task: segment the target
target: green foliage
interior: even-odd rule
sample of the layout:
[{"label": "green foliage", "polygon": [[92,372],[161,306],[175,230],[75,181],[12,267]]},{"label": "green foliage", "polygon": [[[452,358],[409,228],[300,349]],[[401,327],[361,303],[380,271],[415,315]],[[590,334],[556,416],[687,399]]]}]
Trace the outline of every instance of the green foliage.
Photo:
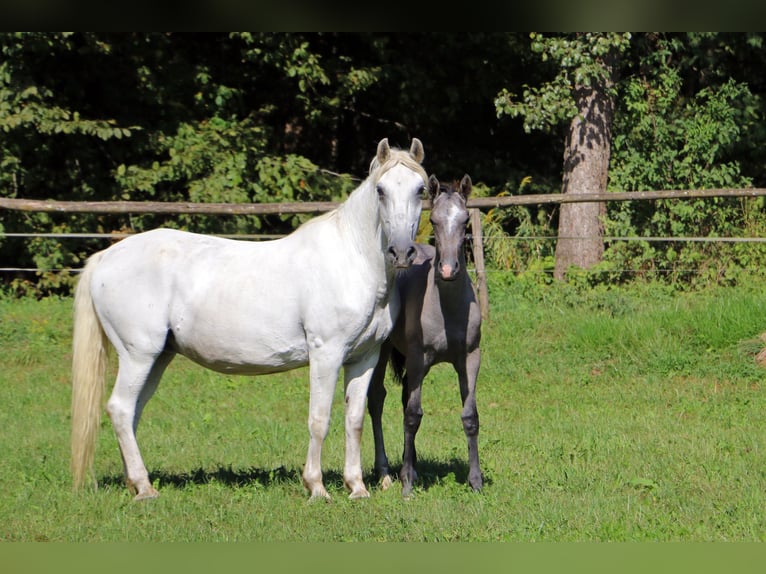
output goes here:
[{"label": "green foliage", "polygon": [[520,99],[507,89],[503,89],[494,101],[498,117],[505,115],[513,117],[522,116],[524,129],[528,133],[534,130],[550,130],[563,122],[569,122],[578,113],[572,92],[579,86],[587,86],[593,83],[610,83],[608,62],[617,54],[624,52],[629,46],[631,33],[583,33],[548,36],[538,33],[531,33],[531,51],[539,56],[544,63],[550,60],[555,64],[556,76],[540,86],[525,85]]},{"label": "green foliage", "polygon": [[[348,67],[330,69],[305,36],[272,34],[190,35],[66,33],[56,34],[33,33],[0,35],[0,129],[6,136],[0,140],[0,194],[9,197],[55,199],[148,200],[239,203],[252,202],[339,200],[355,186],[349,175],[334,176],[275,136],[283,120],[298,134],[307,125],[327,126],[335,109],[375,83],[377,72],[339,60]],[[163,225],[210,233],[288,233],[306,216],[259,217],[157,216],[64,216],[5,212],[0,215],[0,226],[15,232],[80,232],[139,231]],[[101,241],[41,239],[0,241],[0,257],[18,266],[44,269],[34,282],[12,280],[10,291],[36,289],[41,293],[68,292],[72,278],[57,271],[79,266],[86,256],[105,245]]]},{"label": "green foliage", "polygon": [[[556,234],[551,227],[550,213],[541,206],[536,207],[516,205],[503,208],[493,208],[487,211],[482,218],[482,230],[486,263],[493,268],[524,278],[547,281],[553,269],[553,242],[549,239]],[[527,176],[519,182],[517,195],[538,192],[531,177]],[[486,196],[490,190],[480,184],[474,187],[474,195],[478,197]],[[496,195],[502,197],[510,195],[506,190]],[[508,229],[514,229],[513,235],[509,234]]]},{"label": "green foliage", "polygon": [[[685,95],[680,68],[669,64],[669,48],[649,53],[642,73],[629,78],[622,84],[622,96],[616,117],[609,180],[609,188],[616,191],[663,189],[697,189],[750,187],[753,180],[744,175],[732,152],[757,121],[757,102],[746,84],[729,79],[722,84],[703,88],[691,97]],[[623,202],[608,204],[605,235],[619,237],[728,237],[761,235],[766,226],[766,218],[756,206],[761,200],[735,198],[714,198],[691,200],[662,200],[654,202]],[[745,267],[750,271],[763,266],[765,250],[754,244],[747,247],[707,243],[673,242],[617,242],[608,247],[601,270],[609,280],[622,280],[633,277],[656,278],[678,284],[737,281],[738,269]],[[746,251],[748,261],[740,259]]]}]

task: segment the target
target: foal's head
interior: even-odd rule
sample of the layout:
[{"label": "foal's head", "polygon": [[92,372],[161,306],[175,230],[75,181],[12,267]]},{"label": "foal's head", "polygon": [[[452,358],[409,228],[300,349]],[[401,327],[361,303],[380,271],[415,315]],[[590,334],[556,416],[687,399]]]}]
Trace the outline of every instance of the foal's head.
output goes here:
[{"label": "foal's head", "polygon": [[446,281],[454,280],[461,271],[461,264],[464,265],[463,248],[466,232],[466,226],[469,216],[467,205],[467,200],[472,188],[471,178],[467,174],[458,182],[442,185],[433,174],[429,180],[429,192],[432,204],[430,218],[435,238],[436,258],[435,263],[438,277]]}]

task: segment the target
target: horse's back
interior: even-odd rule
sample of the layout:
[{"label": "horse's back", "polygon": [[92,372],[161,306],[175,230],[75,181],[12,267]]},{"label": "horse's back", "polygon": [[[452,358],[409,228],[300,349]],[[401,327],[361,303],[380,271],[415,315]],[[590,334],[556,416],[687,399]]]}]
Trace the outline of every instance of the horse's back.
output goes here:
[{"label": "horse's back", "polygon": [[300,308],[295,294],[299,287],[297,278],[288,281],[285,273],[275,267],[276,250],[269,246],[166,229],[158,229],[130,237],[102,252],[91,279],[91,289],[96,310],[109,337],[119,350],[152,353],[169,348],[213,369],[231,372],[269,372],[304,365],[308,359],[304,332],[301,327]]},{"label": "horse's back", "polygon": [[328,225],[312,225],[283,239],[259,242],[226,239],[162,228],[132,236],[102,251],[90,282],[94,303],[105,330],[116,347],[148,353],[171,349],[217,371],[257,374],[295,368],[309,363],[309,342],[333,354],[343,354],[366,344],[384,312],[373,305],[376,293],[364,284],[365,270],[349,261],[353,247],[339,246],[331,219],[323,219]]}]

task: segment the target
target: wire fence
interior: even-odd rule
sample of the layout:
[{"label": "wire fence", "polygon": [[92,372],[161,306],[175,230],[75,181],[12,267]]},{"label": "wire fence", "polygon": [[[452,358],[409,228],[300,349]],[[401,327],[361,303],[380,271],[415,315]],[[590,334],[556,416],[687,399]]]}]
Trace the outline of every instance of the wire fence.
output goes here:
[{"label": "wire fence", "polygon": [[[626,236],[605,236],[601,238],[605,243],[618,242],[679,243],[709,243],[732,244],[766,244],[766,237],[696,237],[692,236],[676,237]],[[134,234],[126,232],[102,233],[8,233],[0,234],[0,238],[23,239],[31,239],[35,238],[72,240],[85,239],[101,239],[107,241],[118,241]],[[587,239],[580,236],[518,236],[507,234],[501,236],[491,234],[482,236],[484,241],[500,238],[509,241],[548,241],[553,242],[563,239]],[[0,273],[13,274],[23,273],[27,274],[44,272],[57,273],[67,272],[72,273],[79,273],[81,269],[65,268],[48,268],[1,266]],[[219,237],[255,241],[261,241],[277,239],[285,234],[242,234],[214,234]],[[491,273],[510,273],[510,269],[490,269],[485,270]],[[467,239],[469,245],[472,240],[472,236],[469,232]],[[624,269],[625,273],[634,270]]]},{"label": "wire fence", "polygon": [[[262,204],[234,204],[167,202],[105,201],[101,202],[36,200],[0,197],[0,209],[31,212],[64,213],[180,214],[217,215],[315,214],[325,212],[337,207],[338,202],[309,202]],[[674,199],[678,200],[723,197],[739,197],[752,198],[766,195],[766,188],[746,188],[742,189],[671,190],[624,192],[553,194],[485,197],[474,197],[469,199],[468,206],[478,210],[495,209],[518,205],[538,205],[583,202],[644,201],[653,200]],[[766,242],[766,237],[692,237],[602,236],[604,243],[619,242],[662,242],[756,244]],[[132,234],[128,232],[95,233],[33,232],[9,232],[0,234],[0,238],[21,239],[50,239],[73,240],[97,239],[116,241]],[[512,241],[548,241],[590,239],[585,237],[564,236],[517,236],[506,234],[501,239]],[[0,273],[18,273],[78,271],[70,269],[47,269],[4,266],[0,263]],[[252,234],[219,234],[223,237],[257,241],[274,239],[284,236],[275,234]],[[496,235],[484,235],[483,241],[498,239]],[[423,208],[430,209],[430,202],[424,199]]]}]

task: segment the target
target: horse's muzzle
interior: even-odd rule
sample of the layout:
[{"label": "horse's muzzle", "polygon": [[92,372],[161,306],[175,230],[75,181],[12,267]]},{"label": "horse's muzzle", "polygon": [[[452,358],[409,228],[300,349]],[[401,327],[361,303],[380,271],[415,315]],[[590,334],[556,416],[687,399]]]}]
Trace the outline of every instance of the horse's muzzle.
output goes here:
[{"label": "horse's muzzle", "polygon": [[405,269],[411,266],[416,256],[416,249],[413,243],[403,248],[398,248],[392,245],[387,249],[387,259],[392,266],[398,269]]}]

